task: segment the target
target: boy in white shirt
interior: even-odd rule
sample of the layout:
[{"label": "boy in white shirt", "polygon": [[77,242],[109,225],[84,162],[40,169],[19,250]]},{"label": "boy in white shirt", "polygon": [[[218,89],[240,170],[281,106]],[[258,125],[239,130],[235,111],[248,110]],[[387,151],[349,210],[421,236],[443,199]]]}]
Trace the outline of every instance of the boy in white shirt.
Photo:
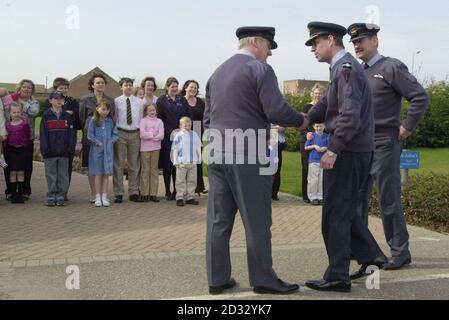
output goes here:
[{"label": "boy in white shirt", "polygon": [[176,167],[176,174],[177,206],[181,207],[185,204],[192,205],[199,205],[199,202],[194,199],[194,195],[197,183],[197,165],[202,163],[201,146],[201,140],[195,132],[191,130],[192,124],[191,118],[183,117],[180,121],[180,126],[181,130],[177,133],[173,141],[172,148],[172,157],[173,163]]}]

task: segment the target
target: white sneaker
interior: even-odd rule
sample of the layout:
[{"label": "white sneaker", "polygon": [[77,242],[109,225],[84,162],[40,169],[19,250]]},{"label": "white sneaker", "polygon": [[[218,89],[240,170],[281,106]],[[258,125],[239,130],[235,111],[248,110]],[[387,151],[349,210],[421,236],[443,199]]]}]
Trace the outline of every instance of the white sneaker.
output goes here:
[{"label": "white sneaker", "polygon": [[98,195],[96,196],[95,205],[94,203],[95,207],[98,207],[96,208],[101,207],[103,206],[102,200],[100,195]]},{"label": "white sneaker", "polygon": [[108,199],[106,195],[103,195],[102,199],[102,203],[104,207],[110,207],[111,204],[109,199]]}]

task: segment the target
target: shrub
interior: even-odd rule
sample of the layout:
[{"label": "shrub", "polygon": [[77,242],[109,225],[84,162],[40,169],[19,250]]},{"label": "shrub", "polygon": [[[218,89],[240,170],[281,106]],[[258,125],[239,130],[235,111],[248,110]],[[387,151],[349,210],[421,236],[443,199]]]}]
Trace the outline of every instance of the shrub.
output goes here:
[{"label": "shrub", "polygon": [[[440,82],[433,82],[427,89],[430,101],[430,106],[424,118],[412,135],[406,142],[406,147],[410,148],[421,147],[425,147],[436,148],[449,146],[449,82],[442,81]],[[402,110],[402,118],[405,118],[409,108],[409,103],[405,101]]]},{"label": "shrub", "polygon": [[[404,189],[402,197],[402,202],[408,223],[429,228],[441,232],[449,232],[449,185],[447,182],[449,179],[449,174],[441,174],[430,173],[426,174],[419,174],[411,176],[407,184]],[[374,191],[371,203],[371,212],[375,215],[380,215],[377,199],[377,193]]]},{"label": "shrub", "polygon": [[[298,96],[286,95],[285,98],[289,105],[293,107],[297,112],[303,112],[304,107],[311,102],[310,93],[305,93],[302,95]],[[290,128],[286,130],[287,151],[296,152],[300,150],[299,139],[299,132],[294,128]]]}]

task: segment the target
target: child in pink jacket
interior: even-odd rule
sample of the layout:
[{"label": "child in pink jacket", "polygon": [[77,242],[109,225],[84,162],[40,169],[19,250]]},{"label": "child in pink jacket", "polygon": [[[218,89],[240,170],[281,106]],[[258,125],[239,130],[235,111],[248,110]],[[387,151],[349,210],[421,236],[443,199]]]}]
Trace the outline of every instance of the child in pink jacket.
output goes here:
[{"label": "child in pink jacket", "polygon": [[159,172],[159,158],[161,147],[161,142],[164,137],[164,124],[157,116],[156,106],[152,102],[145,105],[144,110],[144,117],[140,123],[141,149],[141,168],[140,185],[141,201],[146,202],[160,202],[157,196],[158,192]]}]

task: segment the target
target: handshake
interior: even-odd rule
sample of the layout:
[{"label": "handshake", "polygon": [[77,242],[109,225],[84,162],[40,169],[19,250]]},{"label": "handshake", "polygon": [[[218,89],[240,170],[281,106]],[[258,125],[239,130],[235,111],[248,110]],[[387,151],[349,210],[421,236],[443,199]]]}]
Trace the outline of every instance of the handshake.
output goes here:
[{"label": "handshake", "polygon": [[303,131],[307,129],[308,128],[310,124],[310,120],[308,116],[309,115],[305,113],[301,113],[301,114],[303,117],[303,121],[302,125],[298,128],[299,131]]}]

